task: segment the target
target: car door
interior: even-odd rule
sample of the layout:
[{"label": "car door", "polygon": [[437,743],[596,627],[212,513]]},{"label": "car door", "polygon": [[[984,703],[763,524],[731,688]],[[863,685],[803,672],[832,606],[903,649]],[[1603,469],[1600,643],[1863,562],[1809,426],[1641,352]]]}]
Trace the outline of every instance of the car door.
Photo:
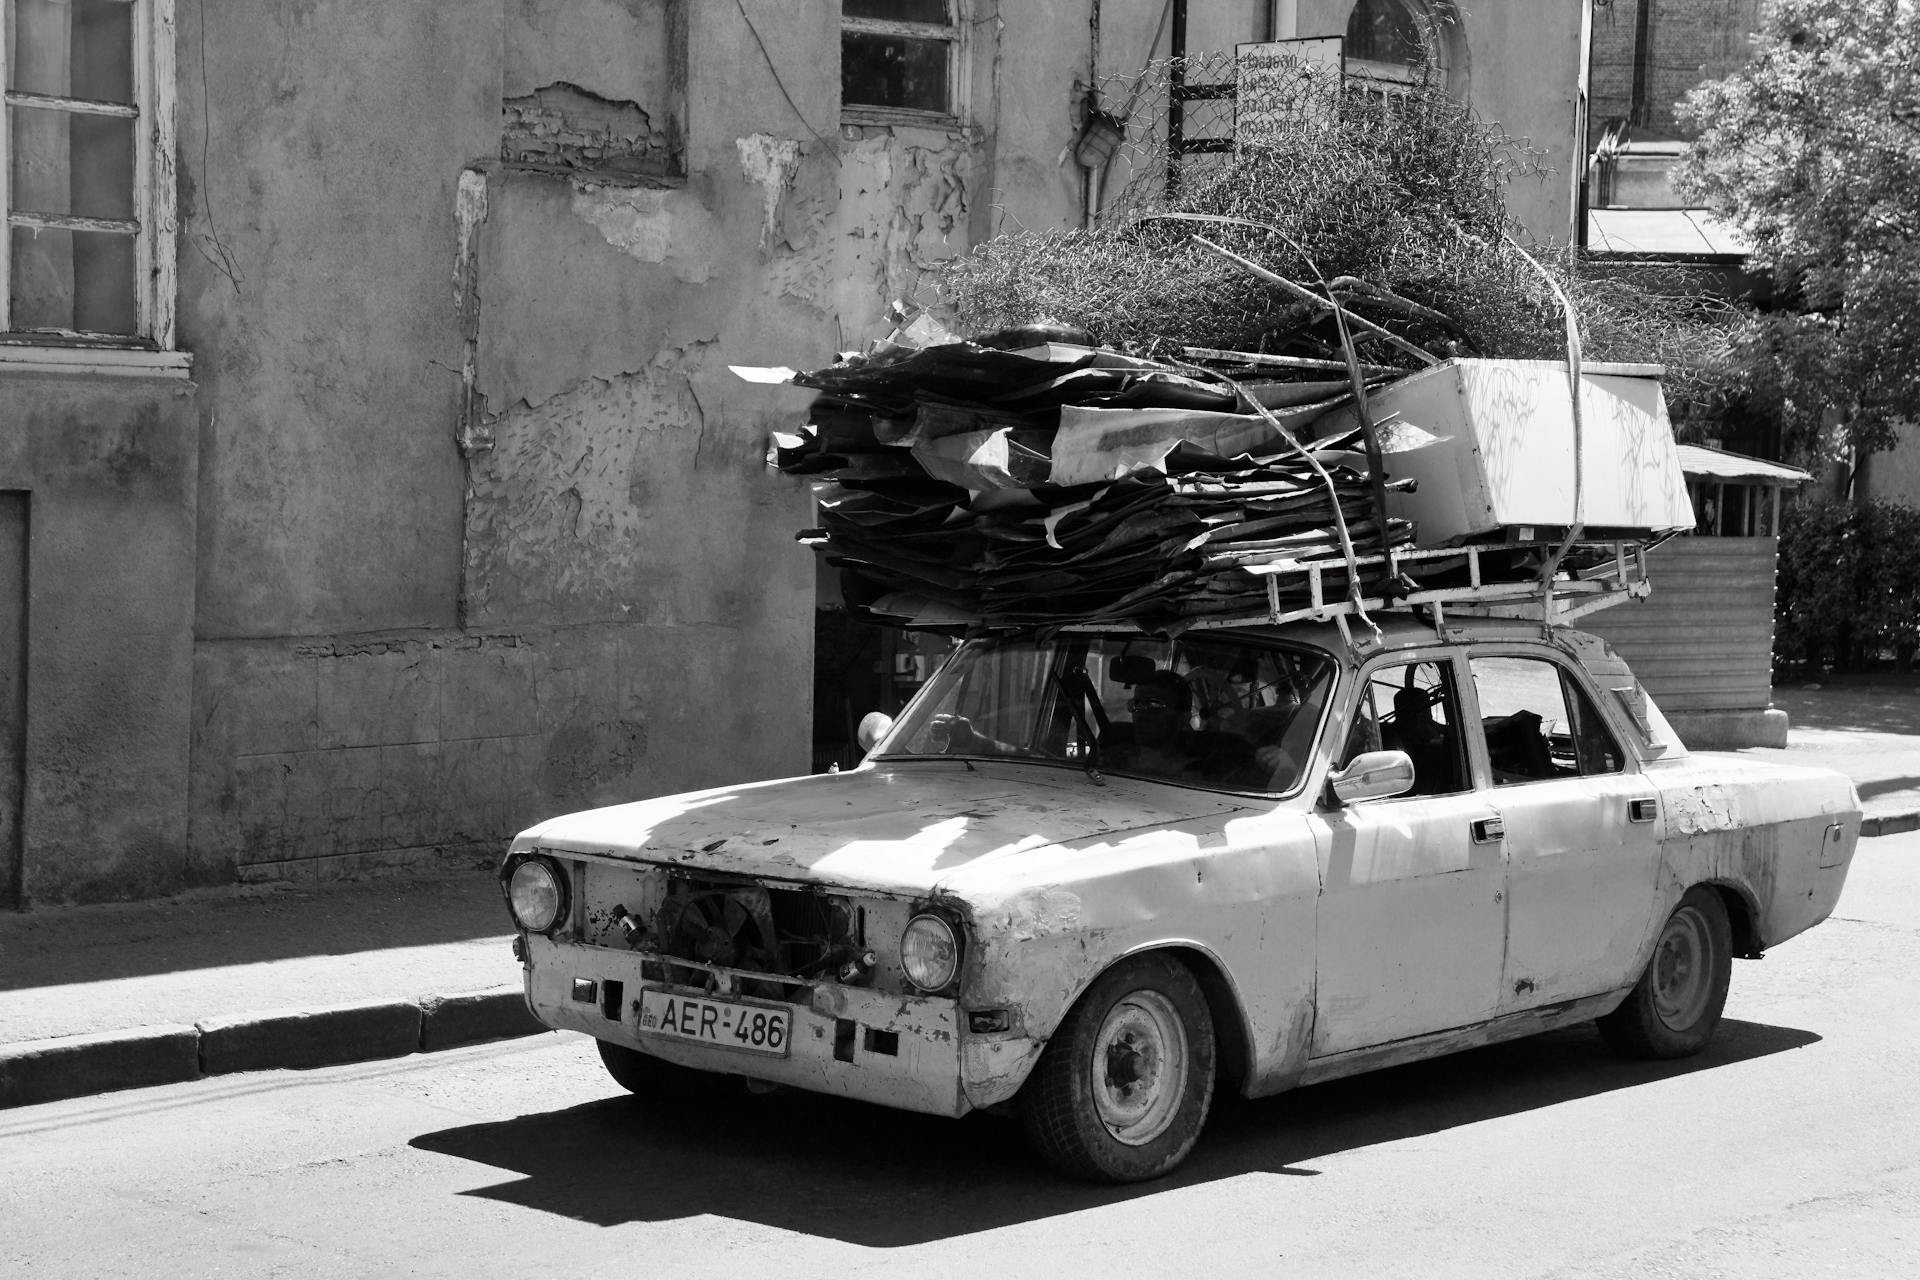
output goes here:
[{"label": "car door", "polygon": [[1600,711],[1598,701],[1573,665],[1547,652],[1473,653],[1469,657],[1478,729],[1484,741],[1494,801],[1504,826],[1508,863],[1507,944],[1499,1007],[1502,1013],[1614,990],[1631,982],[1651,921],[1663,822],[1657,794]]},{"label": "car door", "polygon": [[1395,655],[1368,665],[1340,723],[1345,744],[1335,763],[1385,744],[1408,728],[1415,691],[1426,704],[1424,719],[1438,723],[1440,738],[1420,743],[1413,794],[1318,810],[1310,816],[1320,863],[1313,1055],[1324,1056],[1479,1022],[1491,1016],[1498,997],[1504,941],[1505,850],[1498,834],[1498,814],[1485,794],[1473,790],[1459,686],[1466,673],[1448,650]]}]

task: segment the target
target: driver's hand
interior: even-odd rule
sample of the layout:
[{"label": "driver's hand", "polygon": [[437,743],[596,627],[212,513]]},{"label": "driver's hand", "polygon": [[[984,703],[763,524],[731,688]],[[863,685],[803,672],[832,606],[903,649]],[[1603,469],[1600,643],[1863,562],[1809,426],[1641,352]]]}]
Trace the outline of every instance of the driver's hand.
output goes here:
[{"label": "driver's hand", "polygon": [[967,717],[949,713],[943,713],[932,717],[929,726],[929,749],[935,753],[964,752],[973,748],[977,737]]}]

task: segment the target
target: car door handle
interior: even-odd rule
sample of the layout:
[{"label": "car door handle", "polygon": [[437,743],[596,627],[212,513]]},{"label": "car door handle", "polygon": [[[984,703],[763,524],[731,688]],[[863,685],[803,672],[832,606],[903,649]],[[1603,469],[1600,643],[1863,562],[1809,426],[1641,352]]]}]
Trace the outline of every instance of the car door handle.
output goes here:
[{"label": "car door handle", "polygon": [[1658,803],[1656,798],[1636,798],[1629,801],[1629,821],[1638,823],[1653,822],[1658,814]]},{"label": "car door handle", "polygon": [[1504,840],[1504,821],[1499,815],[1473,821],[1471,825],[1472,840],[1476,843],[1492,843]]}]

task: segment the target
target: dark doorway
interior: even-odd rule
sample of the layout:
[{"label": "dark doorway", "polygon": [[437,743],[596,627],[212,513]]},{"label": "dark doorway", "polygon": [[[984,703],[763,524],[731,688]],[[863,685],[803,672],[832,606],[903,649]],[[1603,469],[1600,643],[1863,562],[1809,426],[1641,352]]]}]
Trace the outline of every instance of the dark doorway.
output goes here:
[{"label": "dark doorway", "polygon": [[0,491],[0,907],[23,906],[22,804],[24,789],[24,754],[26,715],[26,665],[28,493],[20,491]]}]

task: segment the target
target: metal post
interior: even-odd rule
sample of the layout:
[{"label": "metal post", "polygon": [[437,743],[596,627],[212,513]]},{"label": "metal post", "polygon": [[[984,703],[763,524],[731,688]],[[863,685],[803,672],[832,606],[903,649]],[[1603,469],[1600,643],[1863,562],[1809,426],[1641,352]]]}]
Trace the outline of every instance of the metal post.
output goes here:
[{"label": "metal post", "polygon": [[1172,0],[1172,27],[1170,35],[1170,57],[1168,120],[1168,149],[1166,183],[1166,194],[1170,203],[1178,199],[1181,179],[1180,168],[1185,147],[1184,114],[1185,65],[1187,26],[1187,0]]}]

